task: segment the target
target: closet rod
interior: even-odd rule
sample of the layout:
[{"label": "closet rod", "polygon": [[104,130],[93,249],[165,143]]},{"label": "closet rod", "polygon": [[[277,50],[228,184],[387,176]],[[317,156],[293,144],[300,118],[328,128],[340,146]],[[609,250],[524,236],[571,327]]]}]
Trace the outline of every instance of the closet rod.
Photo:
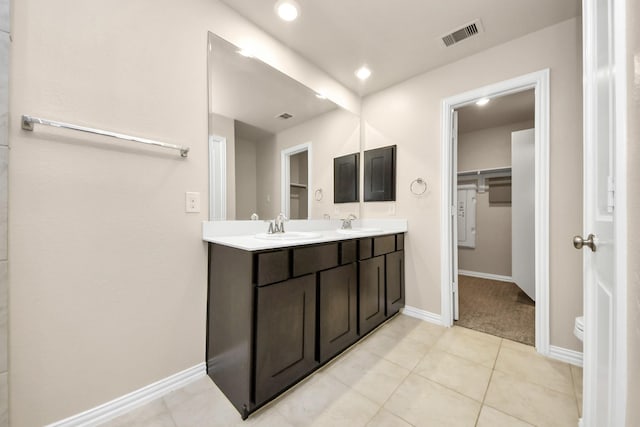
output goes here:
[{"label": "closet rod", "polygon": [[44,125],[73,130],[110,137],[118,139],[157,146],[170,149],[179,150],[181,157],[187,157],[190,148],[172,144],[118,133],[109,131],[102,130],[56,121],[26,115],[22,115],[22,129],[29,131],[34,131],[34,124]]}]

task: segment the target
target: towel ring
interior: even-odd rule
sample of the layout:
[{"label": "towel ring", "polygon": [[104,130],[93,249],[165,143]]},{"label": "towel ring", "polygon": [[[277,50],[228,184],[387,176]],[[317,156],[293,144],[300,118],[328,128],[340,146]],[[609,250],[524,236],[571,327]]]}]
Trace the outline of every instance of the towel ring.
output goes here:
[{"label": "towel ring", "polygon": [[314,194],[314,197],[316,201],[321,201],[323,197],[323,193],[322,189],[317,189]]},{"label": "towel ring", "polygon": [[[410,185],[410,191],[415,195],[420,195],[424,194],[427,190],[427,184],[425,180],[419,177],[412,181]],[[418,184],[419,186],[423,186],[423,187],[422,191],[416,191],[414,188],[415,184]]]}]

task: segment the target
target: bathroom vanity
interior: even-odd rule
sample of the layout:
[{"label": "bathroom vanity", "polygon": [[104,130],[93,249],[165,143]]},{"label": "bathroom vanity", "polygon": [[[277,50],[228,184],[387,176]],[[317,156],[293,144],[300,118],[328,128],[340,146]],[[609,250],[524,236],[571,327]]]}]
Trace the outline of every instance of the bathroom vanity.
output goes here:
[{"label": "bathroom vanity", "polygon": [[209,273],[206,359],[208,374],[241,414],[244,418],[347,348],[396,313],[404,304],[404,233],[379,231],[372,236],[362,233],[358,237],[325,232],[318,243],[277,241],[272,243],[234,244],[232,239],[209,239]]}]

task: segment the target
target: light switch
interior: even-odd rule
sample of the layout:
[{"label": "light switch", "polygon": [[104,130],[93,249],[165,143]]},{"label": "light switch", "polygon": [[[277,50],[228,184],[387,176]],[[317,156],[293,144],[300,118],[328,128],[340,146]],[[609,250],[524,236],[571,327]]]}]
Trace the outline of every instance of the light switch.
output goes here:
[{"label": "light switch", "polygon": [[186,192],[185,208],[185,212],[190,213],[200,213],[200,192]]}]

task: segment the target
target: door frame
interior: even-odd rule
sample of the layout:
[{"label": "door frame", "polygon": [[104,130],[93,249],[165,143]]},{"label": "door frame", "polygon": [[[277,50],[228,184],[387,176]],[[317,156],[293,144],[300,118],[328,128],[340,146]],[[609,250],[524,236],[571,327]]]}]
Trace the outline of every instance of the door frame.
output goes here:
[{"label": "door frame", "polygon": [[209,135],[209,221],[220,220],[226,220],[227,215],[226,202],[227,190],[226,162],[227,158],[226,153],[227,138],[216,135]]},{"label": "door frame", "polygon": [[443,99],[441,113],[441,166],[442,170],[441,195],[441,304],[442,322],[444,326],[453,326],[453,284],[457,279],[453,272],[457,255],[457,242],[453,241],[455,205],[453,184],[456,180],[457,167],[452,164],[454,153],[452,124],[454,110],[470,104],[481,98],[500,96],[533,89],[535,93],[535,252],[535,277],[536,299],[535,322],[535,346],[538,352],[547,355],[549,351],[549,127],[549,68],[476,89]]},{"label": "door frame", "polygon": [[[614,101],[614,117],[609,124],[614,133],[612,143],[615,151],[613,176],[615,185],[613,219],[614,223],[613,238],[615,284],[613,288],[612,327],[610,331],[611,340],[608,350],[611,356],[611,378],[606,379],[611,383],[610,410],[611,425],[624,425],[627,405],[627,261],[627,183],[627,86],[626,1],[612,0],[611,31],[605,34],[598,34],[595,23],[598,18],[596,0],[582,0],[583,52],[583,134],[585,147],[595,146],[597,136],[594,129],[597,112],[596,86],[608,75],[608,83],[613,85]],[[589,254],[586,250],[583,256],[584,292],[584,365],[583,426],[595,427],[595,414],[599,403],[595,391],[600,383],[597,374],[598,349],[593,345],[599,324],[593,319],[596,309],[596,294],[595,274],[592,270]],[[602,73],[594,61],[596,43],[609,43],[612,48],[611,57],[612,73]],[[586,188],[591,182],[590,171],[584,169],[584,232],[590,232],[594,217],[587,207],[591,202],[591,194]],[[596,154],[585,148],[583,161],[590,164]]]},{"label": "door frame", "polygon": [[290,156],[307,151],[308,175],[307,189],[308,195],[308,210],[307,219],[311,219],[312,199],[311,195],[312,181],[312,142],[308,142],[281,150],[281,212],[285,214],[288,219],[290,216]]}]

